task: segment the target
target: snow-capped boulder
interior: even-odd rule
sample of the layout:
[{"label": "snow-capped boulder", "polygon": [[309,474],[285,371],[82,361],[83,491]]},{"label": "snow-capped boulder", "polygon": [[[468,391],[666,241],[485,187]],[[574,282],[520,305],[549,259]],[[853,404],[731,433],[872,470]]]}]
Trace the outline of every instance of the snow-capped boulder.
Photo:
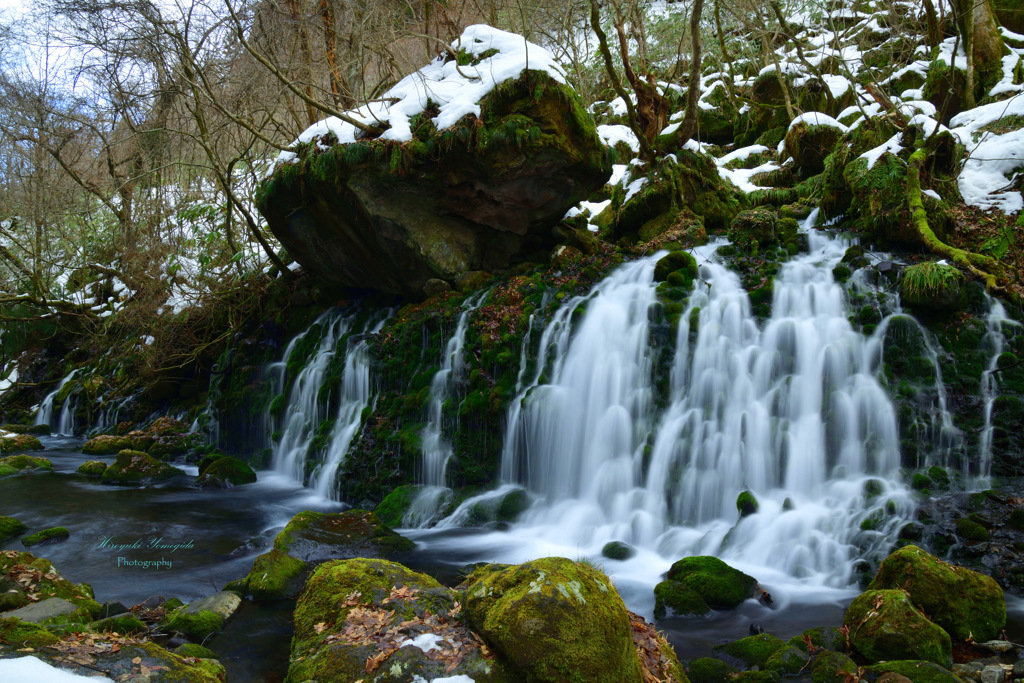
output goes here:
[{"label": "snow-capped boulder", "polygon": [[441,57],[397,84],[379,100],[347,115],[384,131],[372,136],[334,117],[309,128],[298,140],[296,153],[284,153],[258,192],[258,205],[278,239],[300,264],[327,285],[359,287],[414,296],[422,296],[424,284],[430,279],[454,280],[465,271],[504,268],[529,253],[553,247],[557,241],[552,230],[572,207],[604,184],[611,172],[610,159],[591,118],[549,52],[514,35],[481,25],[469,27],[452,47],[454,56]]}]

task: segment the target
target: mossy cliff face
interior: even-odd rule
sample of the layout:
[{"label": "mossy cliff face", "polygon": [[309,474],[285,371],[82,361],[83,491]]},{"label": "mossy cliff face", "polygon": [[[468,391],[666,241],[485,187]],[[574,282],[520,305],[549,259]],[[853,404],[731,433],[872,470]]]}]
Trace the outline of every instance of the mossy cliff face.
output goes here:
[{"label": "mossy cliff face", "polygon": [[292,255],[324,283],[418,296],[429,279],[455,280],[467,271],[505,267],[537,249],[549,250],[556,242],[552,230],[568,209],[605,183],[611,172],[610,159],[596,133],[596,127],[575,92],[541,72],[527,71],[515,80],[500,84],[480,102],[480,118],[468,114],[451,128],[437,132],[429,109],[412,121],[413,140],[403,143],[373,139],[321,149],[317,142],[302,146],[296,163],[281,164],[258,191],[257,204],[275,234]]},{"label": "mossy cliff face", "polygon": [[911,602],[920,608],[932,621],[946,630],[954,640],[963,641],[969,638],[980,642],[996,638],[1006,622],[1006,610],[1003,592],[994,579],[970,570],[945,563],[915,546],[907,546],[898,550],[883,561],[869,589],[900,589],[906,592]]},{"label": "mossy cliff face", "polygon": [[477,570],[465,583],[463,609],[469,623],[511,663],[524,672],[528,680],[544,681],[625,683],[643,681],[639,661],[632,644],[625,606],[606,576],[594,569],[563,558],[545,558],[514,567],[488,566]]}]

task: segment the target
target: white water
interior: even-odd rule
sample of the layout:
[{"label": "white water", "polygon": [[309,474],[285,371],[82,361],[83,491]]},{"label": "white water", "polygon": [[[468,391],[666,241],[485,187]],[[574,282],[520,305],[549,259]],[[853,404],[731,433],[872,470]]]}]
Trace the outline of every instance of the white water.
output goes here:
[{"label": "white water", "polygon": [[272,466],[275,471],[299,482],[305,482],[307,475],[307,452],[316,429],[327,417],[328,404],[319,395],[328,367],[335,354],[338,341],[348,332],[355,318],[354,313],[337,309],[331,309],[319,317],[311,327],[291,341],[286,348],[281,362],[271,365],[271,371],[276,380],[275,397],[285,386],[287,362],[298,345],[310,334],[319,333],[320,337],[312,356],[298,374],[290,390],[284,416],[281,423],[282,432],[278,441],[273,447]]},{"label": "white water", "polygon": [[978,473],[982,486],[986,485],[991,472],[993,427],[992,422],[992,411],[995,400],[998,396],[998,376],[999,358],[1005,349],[1005,340],[1002,330],[1004,325],[1020,326],[1020,323],[1008,318],[1002,303],[989,297],[989,313],[986,320],[987,330],[986,339],[991,347],[992,355],[986,371],[981,375],[981,396],[983,403],[984,421],[979,442],[978,460],[979,464]]},{"label": "white water", "polygon": [[448,399],[455,384],[465,373],[464,350],[465,340],[471,314],[481,306],[489,291],[484,291],[465,300],[454,331],[445,346],[440,369],[432,377],[428,413],[428,421],[421,434],[422,448],[421,469],[418,483],[422,486],[403,520],[404,525],[415,527],[425,526],[436,521],[439,511],[450,498],[451,492],[447,485],[447,468],[453,452],[450,441],[444,436],[443,406]]},{"label": "white water", "polygon": [[[508,532],[458,538],[437,530],[412,533],[437,551],[458,554],[460,559],[517,562],[546,555],[597,558],[640,609],[652,601],[650,589],[672,562],[687,555],[715,554],[774,588],[791,586],[789,593],[847,588],[854,559],[887,549],[912,504],[899,477],[899,438],[894,410],[878,379],[882,334],[866,338],[850,326],[846,294],[830,273],[848,245],[811,229],[815,215],[805,223],[811,251],[785,264],[775,279],[772,319],[759,324],[736,274],[711,260],[715,246],[694,250],[702,273],[679,324],[668,406],[656,416],[649,311],[657,305],[652,275],[658,255],[622,266],[587,296],[565,302],[542,332],[535,368],[521,375],[519,394],[510,407],[502,470],[503,484],[524,486],[537,501]],[[608,541],[624,541],[637,547],[637,557],[623,562],[601,559],[600,550]],[[746,489],[759,500],[759,512],[740,520],[734,501]],[[573,310],[585,304],[583,319],[573,324]],[[870,479],[880,491],[876,496],[864,492]]]},{"label": "white water", "polygon": [[[54,402],[57,396],[64,387],[75,375],[79,369],[75,369],[62,379],[53,391],[46,395],[36,415],[34,425],[47,425],[54,429],[58,430],[57,433],[64,435],[64,431],[60,431],[61,425],[57,425],[53,424]],[[62,410],[66,410],[68,402],[66,398],[65,404]],[[73,427],[73,416],[70,423]],[[60,422],[65,422],[62,418]]]},{"label": "white water", "polygon": [[[342,464],[352,442],[361,427],[363,410],[370,405],[373,396],[371,379],[369,345],[365,336],[355,341],[347,351],[341,387],[340,405],[324,462],[312,477],[312,487],[318,495],[334,500],[338,500],[335,478],[338,469]],[[366,333],[373,334],[378,333],[393,311],[388,308],[373,318],[367,326]]]}]

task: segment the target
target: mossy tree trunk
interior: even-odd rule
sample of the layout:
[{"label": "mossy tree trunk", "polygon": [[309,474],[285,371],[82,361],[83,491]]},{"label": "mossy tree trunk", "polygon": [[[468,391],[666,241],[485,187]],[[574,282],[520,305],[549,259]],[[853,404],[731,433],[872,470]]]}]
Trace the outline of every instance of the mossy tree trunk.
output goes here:
[{"label": "mossy tree trunk", "polygon": [[975,108],[977,96],[991,87],[1001,72],[1003,55],[1005,48],[990,0],[952,0],[955,23],[967,56],[966,86],[964,96],[965,109]]}]

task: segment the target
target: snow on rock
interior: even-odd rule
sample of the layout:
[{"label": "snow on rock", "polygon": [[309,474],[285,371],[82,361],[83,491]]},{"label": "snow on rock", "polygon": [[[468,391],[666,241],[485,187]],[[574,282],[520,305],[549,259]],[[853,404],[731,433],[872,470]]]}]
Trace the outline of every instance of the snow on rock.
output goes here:
[{"label": "snow on rock", "polygon": [[[440,56],[423,68],[407,76],[377,100],[345,113],[349,117],[367,125],[388,127],[380,137],[385,140],[408,141],[412,138],[410,119],[424,111],[430,101],[439,105],[439,114],[431,119],[438,130],[447,129],[468,114],[480,115],[479,101],[499,83],[516,78],[525,70],[543,71],[560,83],[566,83],[564,72],[548,50],[524,40],[521,36],[480,24],[468,27],[451,47],[457,54],[461,49],[479,63],[460,66],[456,60]],[[343,144],[354,143],[361,132],[352,124],[331,116],[308,128],[297,138],[296,143],[307,143],[331,133]],[[278,164],[293,161],[296,155],[292,152],[282,152],[277,159]]]},{"label": "snow on rock", "polygon": [[899,152],[901,148],[900,140],[901,134],[896,134],[884,143],[860,155],[860,157],[868,160],[867,170],[871,170],[880,157],[887,152],[895,155]]},{"label": "snow on rock", "polygon": [[832,117],[822,113],[813,111],[801,114],[792,120],[789,126],[789,130],[799,123],[805,123],[808,125],[821,125],[833,127],[845,132],[848,130],[848,127]]},{"label": "snow on rock", "polygon": [[84,676],[73,673],[64,669],[57,668],[33,656],[25,656],[20,658],[0,660],[0,680],[10,683],[78,683],[89,681],[94,683],[99,680],[110,680],[106,677]]},{"label": "snow on rock", "polygon": [[1013,213],[1024,209],[1024,198],[1019,191],[1007,188],[1010,176],[1016,171],[1024,168],[1024,130],[1011,131],[1001,135],[979,130],[983,127],[1010,115],[1024,116],[1024,94],[1018,94],[1008,100],[984,105],[958,114],[951,119],[952,131],[968,149],[969,156],[960,175],[958,184],[965,203],[984,209],[997,208],[1007,213]]},{"label": "snow on rock", "polygon": [[448,676],[439,678],[430,679],[429,681],[418,675],[414,675],[410,683],[475,683],[475,679],[465,675]]},{"label": "snow on rock", "polygon": [[635,133],[627,125],[602,125],[597,127],[598,135],[603,143],[609,147],[614,147],[617,142],[625,142],[635,154],[639,152],[639,142]]},{"label": "snow on rock", "polygon": [[423,633],[414,638],[400,641],[400,647],[405,647],[410,646],[419,648],[424,652],[428,652],[435,649],[440,650],[441,646],[438,644],[446,641],[443,636],[433,633]]}]

